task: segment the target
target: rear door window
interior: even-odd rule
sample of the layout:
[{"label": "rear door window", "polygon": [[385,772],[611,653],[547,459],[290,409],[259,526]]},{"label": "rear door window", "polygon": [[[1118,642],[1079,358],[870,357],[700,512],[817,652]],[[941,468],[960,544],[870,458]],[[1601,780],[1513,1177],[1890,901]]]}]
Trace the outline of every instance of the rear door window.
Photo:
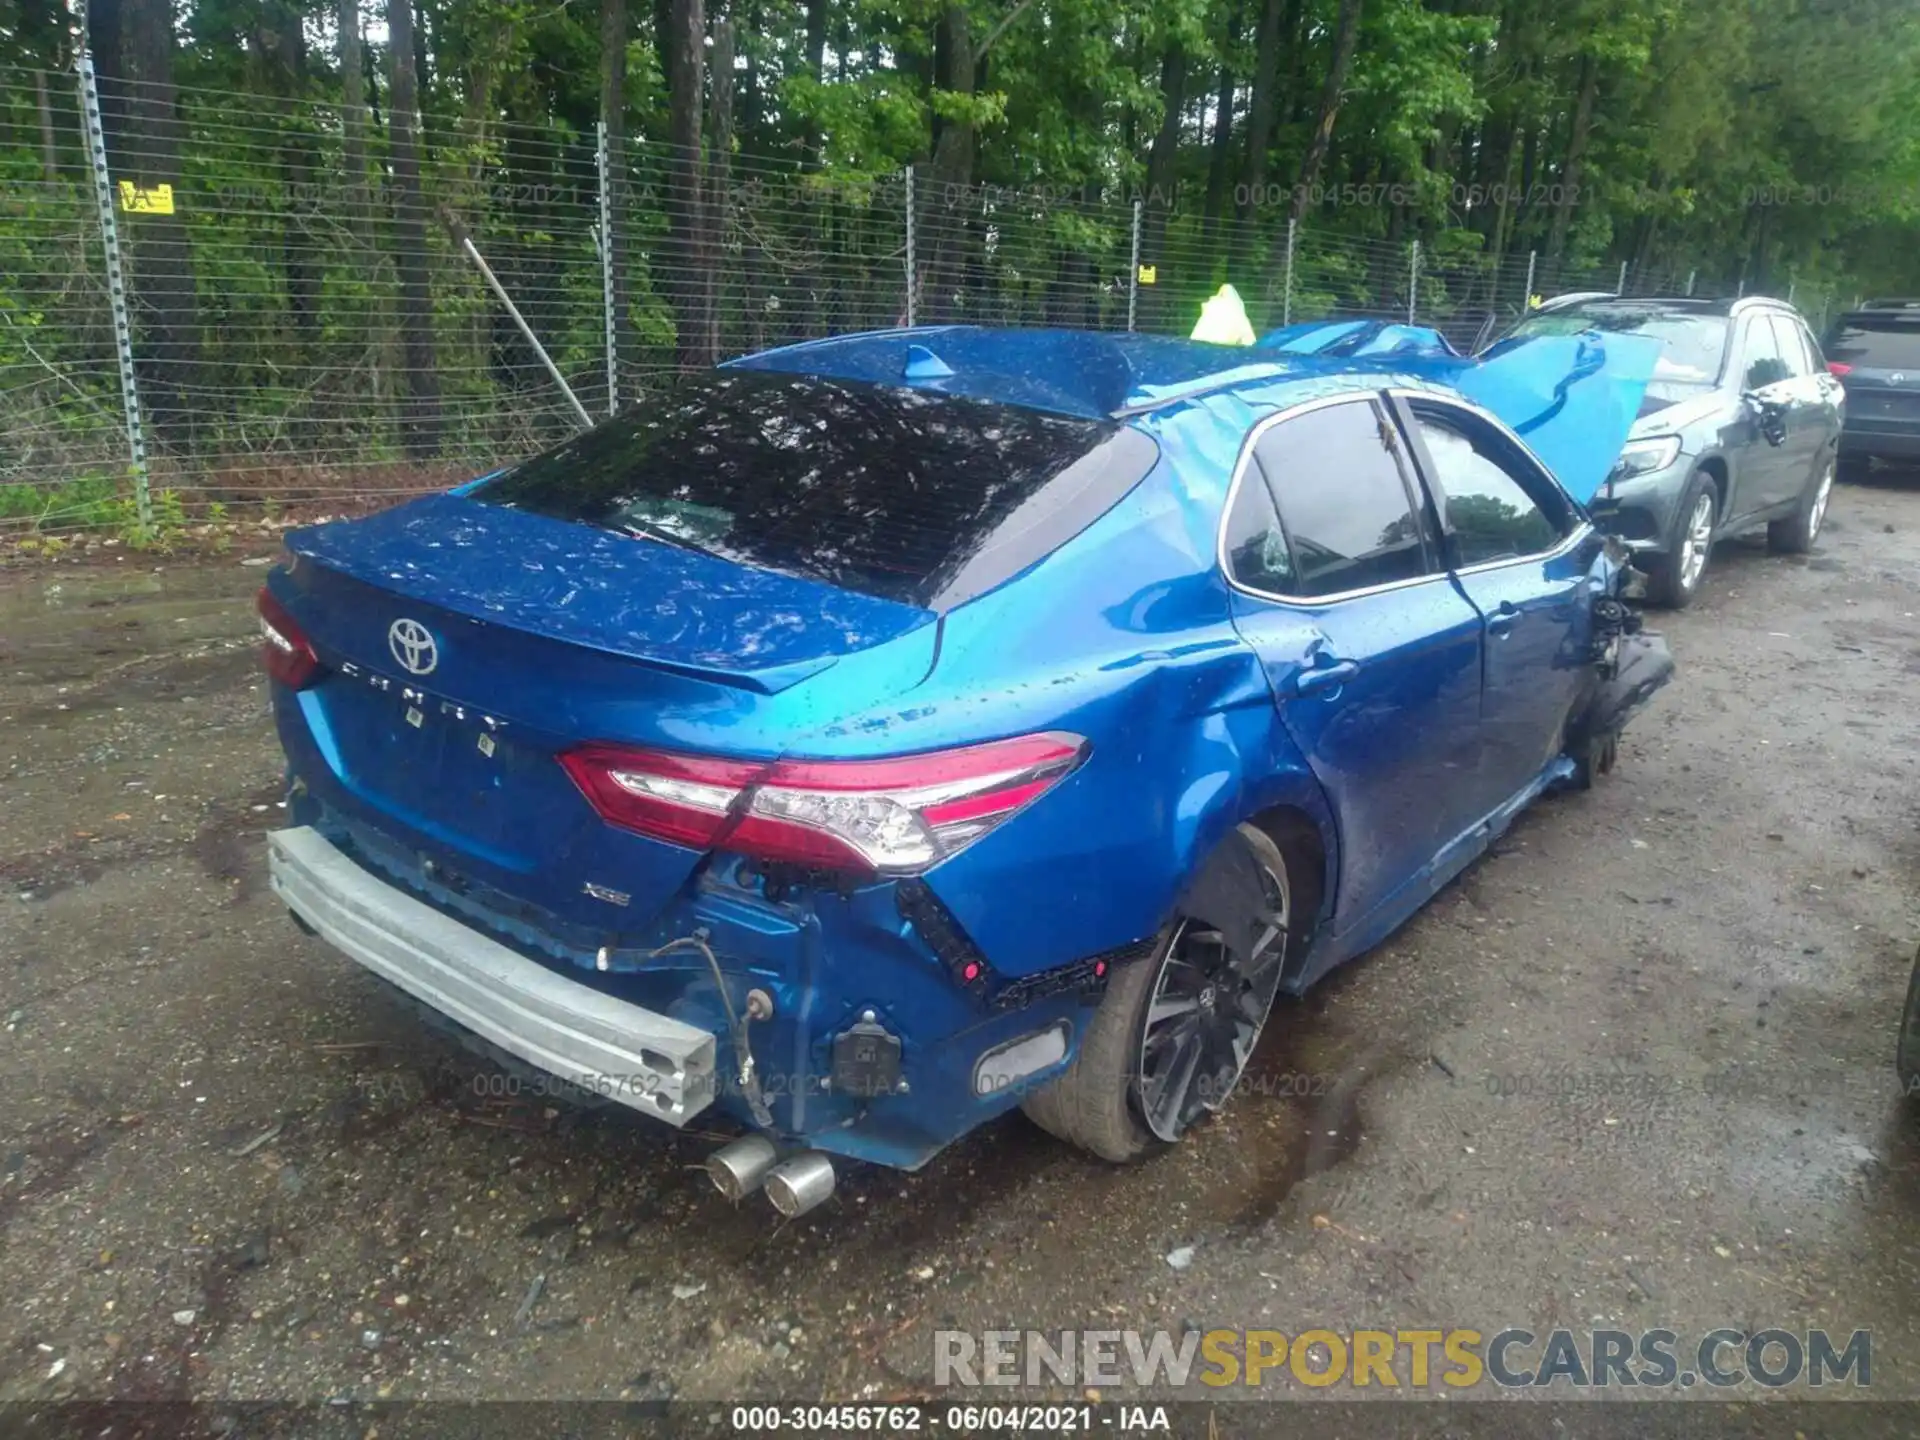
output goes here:
[{"label": "rear door window", "polygon": [[1774,334],[1775,346],[1785,365],[1790,379],[1812,374],[1813,369],[1812,357],[1802,340],[1795,322],[1786,315],[1775,313],[1768,317]]},{"label": "rear door window", "polygon": [[1268,484],[1290,543],[1291,575],[1285,593],[1304,598],[1326,597],[1421,578],[1435,569],[1420,511],[1414,507],[1401,461],[1402,446],[1384,412],[1371,400],[1356,400],[1312,410],[1276,425],[1258,439],[1247,481],[1257,472]]},{"label": "rear door window", "polygon": [[1920,320],[1902,322],[1849,316],[1838,326],[1825,348],[1829,360],[1857,367],[1920,371]]},{"label": "rear door window", "polygon": [[1142,479],[1158,458],[1155,442],[1132,427],[904,388],[767,372],[717,370],[694,375],[624,414],[476,487],[470,498],[629,535],[638,543],[668,544],[902,603],[944,611],[1007,580],[1081,531]]}]

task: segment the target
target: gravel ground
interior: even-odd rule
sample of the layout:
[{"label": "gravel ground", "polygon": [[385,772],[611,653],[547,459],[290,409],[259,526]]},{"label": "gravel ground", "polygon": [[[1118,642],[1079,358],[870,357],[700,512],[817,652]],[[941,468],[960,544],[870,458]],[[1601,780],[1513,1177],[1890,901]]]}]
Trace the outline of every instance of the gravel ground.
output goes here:
[{"label": "gravel ground", "polygon": [[730,1209],[694,1169],[713,1141],[614,1113],[575,1114],[485,1095],[487,1073],[278,911],[264,887],[261,832],[278,822],[278,763],[249,637],[257,565],[124,557],[0,572],[0,1078],[0,1399],[893,1397],[926,1390],[935,1327],[1550,1327],[1872,1329],[1876,1394],[1920,1397],[1920,1144],[1888,1059],[1920,922],[1914,719],[1920,708],[1920,480],[1843,489],[1817,554],[1790,562],[1749,541],[1721,546],[1702,601],[1664,623],[1682,672],[1624,743],[1618,772],[1594,794],[1548,800],[1392,941],[1275,1016],[1248,1082],[1226,1116],[1174,1152],[1126,1172],[1076,1157],[1013,1116],[914,1175],[853,1170],[827,1208],[782,1228],[762,1201]]}]

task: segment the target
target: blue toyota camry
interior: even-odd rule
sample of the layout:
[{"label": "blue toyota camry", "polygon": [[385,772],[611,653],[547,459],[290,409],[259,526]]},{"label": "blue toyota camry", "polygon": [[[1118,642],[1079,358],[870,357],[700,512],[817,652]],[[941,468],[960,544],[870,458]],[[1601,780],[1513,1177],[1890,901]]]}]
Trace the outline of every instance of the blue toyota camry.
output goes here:
[{"label": "blue toyota camry", "polygon": [[1015,1104],[1056,1135],[1117,1162],[1175,1141],[1228,1100],[1279,990],[1296,991],[1388,935],[1546,789],[1584,786],[1610,765],[1620,725],[1672,670],[1626,600],[1634,573],[1582,508],[1615,461],[1654,363],[1653,347],[1628,336],[1543,337],[1466,361],[1429,332],[1361,325],[1237,350],[1143,337],[945,327],[845,337],[759,354],[686,378],[597,429],[455,492],[295,533],[258,601],[278,727],[289,761],[291,826],[270,836],[271,882],[297,919],[484,1049],[676,1125],[718,1111],[746,1130],[709,1167],[731,1195],[764,1187],[791,1214],[831,1193],[834,1154],[910,1168]]}]

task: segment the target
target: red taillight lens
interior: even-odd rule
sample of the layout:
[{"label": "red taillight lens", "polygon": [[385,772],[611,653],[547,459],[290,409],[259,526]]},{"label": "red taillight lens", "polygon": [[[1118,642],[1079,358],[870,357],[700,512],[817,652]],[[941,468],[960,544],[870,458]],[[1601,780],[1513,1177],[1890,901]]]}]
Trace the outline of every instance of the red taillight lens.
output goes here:
[{"label": "red taillight lens", "polygon": [[1830,374],[1836,377],[1843,377],[1851,373],[1852,366],[1842,362],[1831,362],[1827,362],[1827,368]]},{"label": "red taillight lens", "polygon": [[602,819],[626,829],[693,848],[729,848],[761,858],[815,867],[897,875],[921,873],[989,832],[1070,774],[1086,756],[1086,742],[1076,735],[1047,733],[946,751],[880,760],[743,762],[600,744],[584,745],[561,756],[562,763]]},{"label": "red taillight lens", "polygon": [[264,587],[259,593],[256,603],[260,621],[262,663],[270,676],[292,689],[303,688],[314,680],[320,669],[318,657],[306,635],[281,603]]}]

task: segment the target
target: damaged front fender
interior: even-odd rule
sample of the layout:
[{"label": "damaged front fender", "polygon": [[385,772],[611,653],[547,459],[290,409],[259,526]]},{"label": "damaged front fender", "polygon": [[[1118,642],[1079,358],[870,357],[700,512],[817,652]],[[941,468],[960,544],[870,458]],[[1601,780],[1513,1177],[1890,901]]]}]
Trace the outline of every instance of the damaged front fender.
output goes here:
[{"label": "damaged front fender", "polygon": [[1603,680],[1577,727],[1586,737],[1616,737],[1629,719],[1672,679],[1676,665],[1663,635],[1645,631],[1619,637],[1611,675]]},{"label": "damaged front fender", "polygon": [[1644,576],[1631,565],[1631,556],[1619,542],[1610,538],[1594,572],[1598,592],[1592,603],[1591,658],[1599,680],[1585,704],[1568,726],[1567,750],[1578,767],[1574,782],[1580,789],[1591,783],[1594,774],[1609,771],[1619,734],[1626,724],[1674,675],[1675,663],[1664,636],[1644,630],[1642,616],[1633,603],[1644,593]]}]

